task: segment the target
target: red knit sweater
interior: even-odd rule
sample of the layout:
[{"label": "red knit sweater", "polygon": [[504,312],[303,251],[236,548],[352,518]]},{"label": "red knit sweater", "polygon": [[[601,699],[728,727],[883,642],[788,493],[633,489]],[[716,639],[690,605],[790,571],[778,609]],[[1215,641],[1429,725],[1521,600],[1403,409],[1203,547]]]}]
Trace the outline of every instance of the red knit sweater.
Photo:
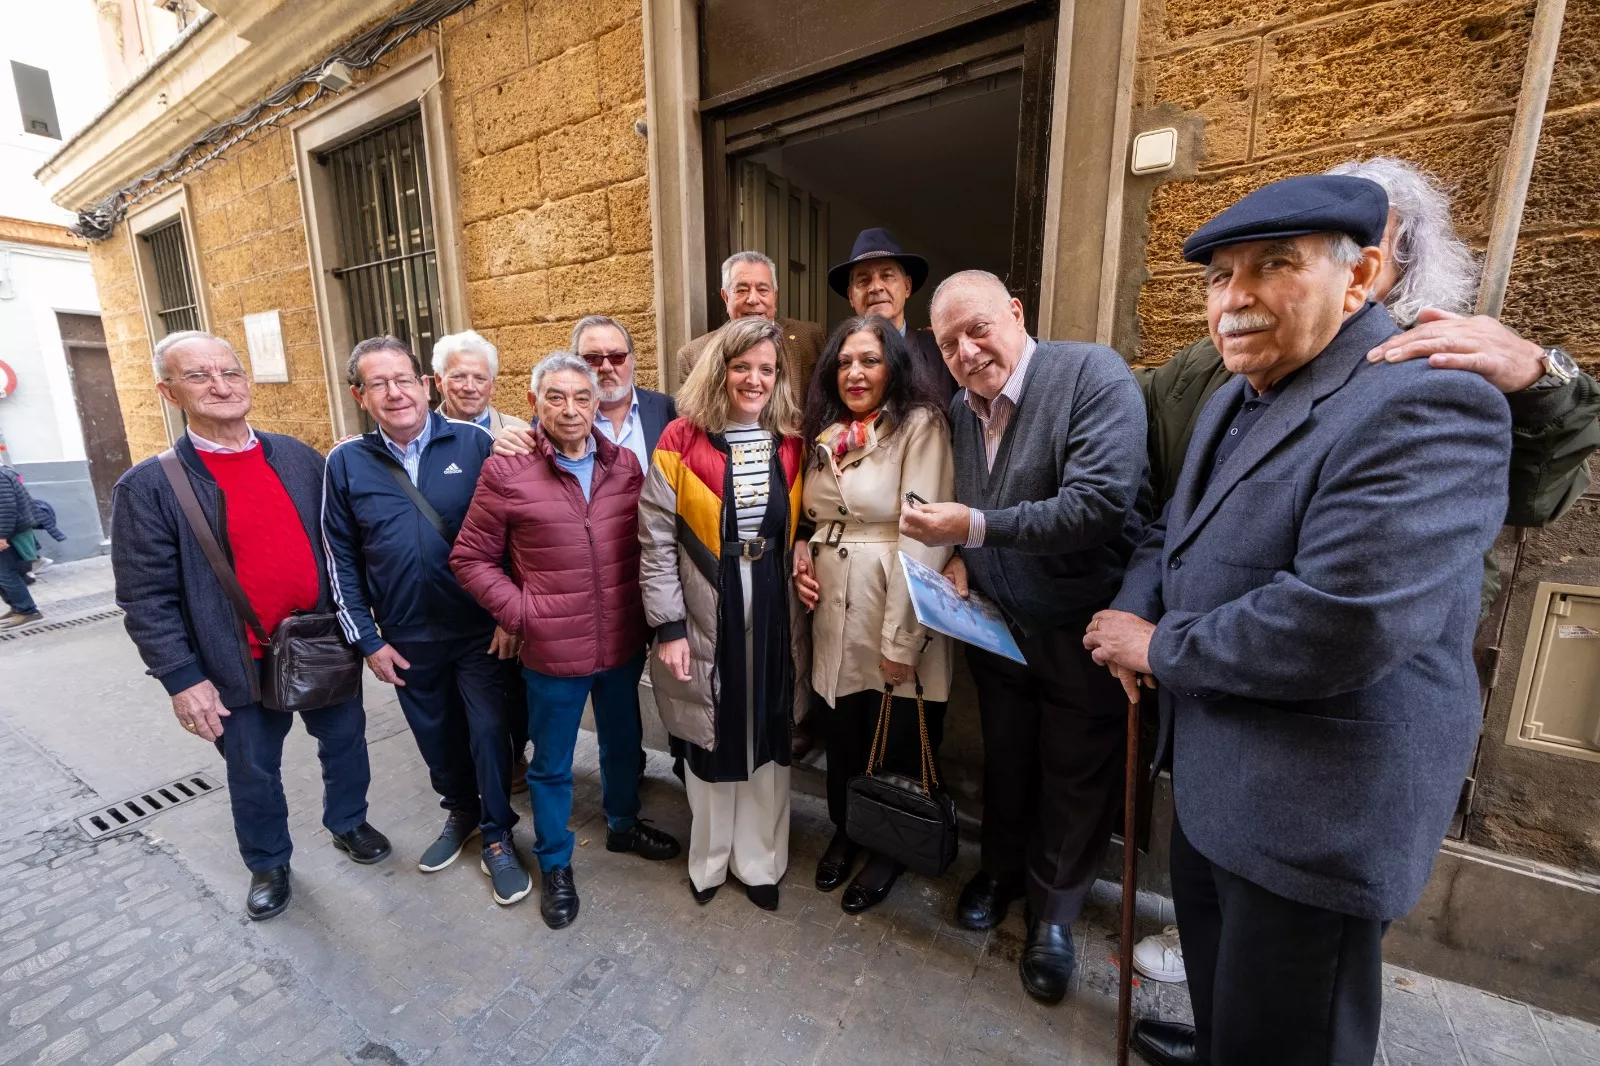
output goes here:
[{"label": "red knit sweater", "polygon": [[[319,599],[319,579],[314,555],[298,511],[275,471],[268,464],[261,446],[237,453],[198,452],[201,459],[216,480],[226,501],[227,535],[238,580],[266,632],[270,635],[282,620],[297,610],[314,611]],[[252,656],[260,658],[262,653],[253,631],[248,634]]]}]

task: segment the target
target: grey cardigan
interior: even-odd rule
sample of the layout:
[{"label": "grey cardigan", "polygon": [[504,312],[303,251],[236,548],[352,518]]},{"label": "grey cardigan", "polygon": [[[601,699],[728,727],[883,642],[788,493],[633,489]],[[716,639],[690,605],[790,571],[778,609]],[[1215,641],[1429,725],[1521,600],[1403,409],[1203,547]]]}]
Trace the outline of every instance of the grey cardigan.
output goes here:
[{"label": "grey cardigan", "polygon": [[1086,343],[1040,342],[1026,370],[1021,401],[998,448],[993,470],[987,469],[981,423],[960,391],[950,406],[957,501],[983,511],[987,531],[982,548],[962,549],[972,587],[996,601],[1023,635],[1068,624],[1107,604],[1117,589],[1141,524],[1136,505],[1146,486],[1146,418],[1142,394],[1124,360],[1110,347]]}]

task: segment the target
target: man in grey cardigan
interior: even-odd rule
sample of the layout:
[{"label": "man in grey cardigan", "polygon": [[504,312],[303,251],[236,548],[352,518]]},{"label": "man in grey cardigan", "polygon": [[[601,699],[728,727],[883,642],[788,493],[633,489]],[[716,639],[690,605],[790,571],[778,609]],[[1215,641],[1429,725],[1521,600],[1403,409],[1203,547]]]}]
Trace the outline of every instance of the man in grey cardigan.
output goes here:
[{"label": "man in grey cardigan", "polygon": [[951,404],[956,502],[904,508],[901,531],[923,543],[960,545],[945,573],[965,595],[968,584],[1001,605],[1027,661],[1026,666],[969,646],[966,653],[977,685],[985,757],[981,868],[960,894],[956,920],[970,929],[988,929],[1002,921],[1011,900],[1027,894],[1028,939],[1019,966],[1025,990],[1047,1003],[1063,998],[1075,964],[1070,929],[1101,864],[1120,811],[1127,703],[1116,681],[1094,663],[1081,644],[1088,622],[1116,593],[1139,523],[1135,505],[1146,479],[1145,416],[1141,393],[1120,355],[1101,344],[1037,342],[1025,330],[1022,306],[994,275],[979,270],[953,274],[934,293],[930,315],[944,361],[962,389]]}]

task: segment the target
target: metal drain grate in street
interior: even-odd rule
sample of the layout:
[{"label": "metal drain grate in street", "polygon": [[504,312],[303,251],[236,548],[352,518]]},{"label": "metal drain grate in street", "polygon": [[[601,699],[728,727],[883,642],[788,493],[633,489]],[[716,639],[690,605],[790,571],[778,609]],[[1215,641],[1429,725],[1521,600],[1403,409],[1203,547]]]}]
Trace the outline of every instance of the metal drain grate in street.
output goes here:
[{"label": "metal drain grate in street", "polygon": [[79,817],[76,822],[92,841],[140,823],[165,810],[220,790],[222,785],[206,773],[194,773]]},{"label": "metal drain grate in street", "polygon": [[84,616],[56,621],[47,618],[43,620],[0,633],[0,642],[12,641],[24,637],[74,628],[122,616],[124,612],[119,608],[113,608]]}]

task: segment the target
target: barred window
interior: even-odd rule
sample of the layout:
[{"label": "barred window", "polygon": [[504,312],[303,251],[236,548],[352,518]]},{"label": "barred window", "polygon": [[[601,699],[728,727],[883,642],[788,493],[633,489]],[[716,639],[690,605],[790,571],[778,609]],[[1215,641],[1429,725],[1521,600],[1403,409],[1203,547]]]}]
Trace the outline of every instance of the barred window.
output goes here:
[{"label": "barred window", "polygon": [[158,301],[157,315],[160,319],[165,333],[201,329],[200,319],[181,218],[139,235],[148,244],[154,271]]},{"label": "barred window", "polygon": [[352,333],[356,340],[386,334],[398,337],[418,353],[427,351],[438,336],[441,311],[434,224],[421,112],[417,111],[319,156],[318,161],[330,169],[338,214],[339,265],[330,271],[343,284],[351,317]]}]

